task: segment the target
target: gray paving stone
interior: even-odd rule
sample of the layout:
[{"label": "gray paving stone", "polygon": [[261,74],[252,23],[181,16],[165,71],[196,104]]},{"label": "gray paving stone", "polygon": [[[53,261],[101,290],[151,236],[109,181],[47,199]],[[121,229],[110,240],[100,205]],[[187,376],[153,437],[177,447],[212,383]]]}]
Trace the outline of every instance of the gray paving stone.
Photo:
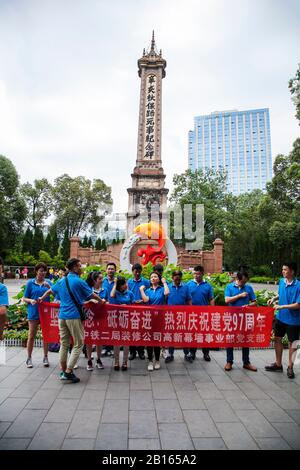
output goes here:
[{"label": "gray paving stone", "polygon": [[161,448],[159,439],[129,439],[129,450],[160,450]]},{"label": "gray paving stone", "polygon": [[159,425],[159,433],[161,442],[161,446],[163,450],[193,450],[194,446],[192,441],[187,427],[185,423],[163,423]]},{"label": "gray paving stone", "polygon": [[23,439],[25,438],[15,439],[10,438],[8,439],[0,439],[0,450],[23,450],[27,449],[30,442],[30,439]]},{"label": "gray paving stone", "polygon": [[68,429],[69,423],[47,423],[43,422],[31,442],[28,448],[30,450],[59,450],[61,447],[65,438],[66,433]]},{"label": "gray paving stone", "polygon": [[[252,400],[252,402],[259,411],[265,416],[268,421],[272,423],[277,422],[293,422],[293,420],[289,414],[284,411],[281,407],[271,400],[267,400]],[[300,409],[299,412],[300,414]]]},{"label": "gray paving stone", "polygon": [[265,450],[290,450],[291,448],[284,439],[280,438],[256,438],[256,440],[258,444],[260,449]]},{"label": "gray paving stone", "polygon": [[268,395],[259,388],[259,386],[254,383],[238,383],[239,388],[240,388],[245,395],[251,400],[260,399],[268,399]]},{"label": "gray paving stone", "polygon": [[58,395],[58,399],[78,399],[80,400],[82,396],[85,389],[85,384],[83,383],[79,383],[74,386],[74,384],[69,384],[65,383]]},{"label": "gray paving stone", "polygon": [[129,411],[129,438],[133,439],[138,438],[158,438],[158,431],[156,418],[155,411],[148,410],[150,411]]},{"label": "gray paving stone", "polygon": [[9,367],[6,363],[5,367],[1,367],[0,370],[0,384],[5,379],[13,372],[14,372],[15,368],[13,367]]},{"label": "gray paving stone", "polygon": [[155,405],[157,420],[158,423],[164,423],[183,422],[184,420],[181,409],[177,400],[155,400]]},{"label": "gray paving stone", "polygon": [[138,376],[132,376],[131,374],[130,381],[130,390],[134,390],[140,391],[138,390],[150,391],[151,389],[151,381],[149,376],[142,375]]},{"label": "gray paving stone", "polygon": [[[150,379],[152,383],[162,383],[166,382],[171,383],[171,378],[169,374],[167,369],[161,369],[157,371],[153,371],[150,375]],[[163,363],[163,361],[161,361],[161,366]]]},{"label": "gray paving stone", "polygon": [[229,404],[224,401],[224,399],[222,400],[204,400],[204,402],[208,410],[210,415],[215,422],[240,422],[239,418],[237,416]]},{"label": "gray paving stone", "polygon": [[129,383],[109,383],[106,394],[106,398],[111,399],[129,399]]},{"label": "gray paving stone", "polygon": [[115,371],[113,369],[109,379],[110,382],[119,383],[129,383],[130,379],[130,371]]},{"label": "gray paving stone", "polygon": [[274,391],[270,390],[269,389],[268,394],[279,406],[285,410],[300,410],[300,403],[294,398],[290,396],[287,392],[283,391]]},{"label": "gray paving stone", "polygon": [[222,391],[222,393],[228,404],[235,410],[251,409],[255,410],[255,406],[253,404],[246,396],[242,391],[231,390],[229,391]]},{"label": "gray paving stone", "polygon": [[18,387],[26,378],[27,377],[23,374],[18,374],[15,373],[8,375],[5,379],[0,382],[0,388],[10,388],[14,389]]},{"label": "gray paving stone", "polygon": [[14,422],[4,435],[3,438],[33,438],[35,434],[42,422],[48,410],[32,410],[24,409],[18,416]]},{"label": "gray paving stone", "polygon": [[262,414],[257,410],[237,410],[236,413],[245,426],[247,430],[254,438],[275,437],[280,437],[278,433],[274,428]]},{"label": "gray paving stone", "polygon": [[194,438],[193,441],[195,449],[200,450],[226,450],[227,448],[222,438]]},{"label": "gray paving stone", "polygon": [[222,393],[221,393],[213,382],[209,383],[206,383],[196,382],[195,385],[202,399],[222,399],[223,397]]},{"label": "gray paving stone", "polygon": [[26,406],[26,409],[50,409],[53,404],[59,393],[59,389],[45,389],[41,390],[38,390],[36,393],[28,403]]},{"label": "gray paving stone", "polygon": [[128,447],[128,424],[107,424],[101,423],[99,429],[95,445],[95,450],[126,450]]},{"label": "gray paving stone", "polygon": [[7,398],[0,406],[0,421],[14,421],[19,414],[23,409],[25,407],[29,400],[25,398]]},{"label": "gray paving stone", "polygon": [[13,391],[10,395],[10,397],[23,398],[32,398],[35,394],[40,388],[42,383],[38,381],[33,381],[35,382],[24,382]]},{"label": "gray paving stone", "polygon": [[299,450],[300,448],[300,429],[299,425],[292,423],[274,423],[273,425],[283,438],[292,448],[292,449]]},{"label": "gray paving stone", "polygon": [[0,423],[0,439],[6,431],[11,425],[13,423],[9,422],[5,421],[5,422],[3,421],[1,422]]},{"label": "gray paving stone", "polygon": [[152,391],[142,390],[132,390],[130,393],[130,410],[141,410],[139,411],[148,410],[154,410],[154,403],[153,398]]},{"label": "gray paving stone", "polygon": [[66,438],[76,439],[77,438],[86,438],[91,439],[96,438],[100,421],[101,416],[101,412],[93,410],[91,413],[86,410],[77,410],[74,415],[73,419],[68,430]]},{"label": "gray paving stone", "polygon": [[68,386],[71,384],[62,383],[62,382],[59,377],[59,374],[54,373],[56,374],[51,374],[44,382],[41,388],[42,389],[57,389],[61,390],[64,386]]},{"label": "gray paving stone", "polygon": [[86,388],[82,395],[78,405],[78,410],[94,410],[101,411],[104,405],[105,394],[106,392],[102,390],[101,391],[97,390],[88,389]]},{"label": "gray paving stone", "polygon": [[239,390],[238,386],[227,376],[212,376],[211,378],[219,390],[223,391],[224,390]]},{"label": "gray paving stone", "polygon": [[14,388],[3,388],[1,389],[0,390],[0,405],[14,390]]},{"label": "gray paving stone", "polygon": [[165,382],[159,383],[156,382],[152,384],[153,395],[154,399],[176,399],[176,395],[172,383],[163,383]]},{"label": "gray paving stone", "polygon": [[230,378],[230,380],[236,384],[240,382],[245,383],[247,383],[252,382],[251,377],[250,377],[245,373],[241,370],[234,368],[229,372],[230,373],[226,372],[228,378]]},{"label": "gray paving stone", "polygon": [[[56,399],[53,404],[45,418],[44,422],[58,422],[62,423],[67,422],[71,422],[74,414],[80,400],[70,399]],[[75,386],[77,385],[72,385]]]},{"label": "gray paving stone", "polygon": [[173,376],[172,377],[172,381],[175,391],[196,391],[196,388],[190,376],[175,375]]},{"label": "gray paving stone", "polygon": [[92,374],[88,380],[84,382],[86,385],[86,389],[88,389],[100,391],[106,391],[107,387],[108,387],[109,377],[105,376],[104,378],[103,376],[99,377],[98,375],[94,374],[93,376]]},{"label": "gray paving stone", "polygon": [[61,448],[63,450],[93,450],[95,445],[95,439],[79,438],[81,439],[65,439]]},{"label": "gray paving stone", "polygon": [[300,410],[287,410],[287,412],[291,419],[297,423],[299,426],[300,424]]},{"label": "gray paving stone", "polygon": [[106,399],[104,403],[103,412],[101,420],[104,423],[128,423],[128,416],[129,400],[110,400]]},{"label": "gray paving stone", "polygon": [[177,391],[177,395],[180,405],[183,410],[202,410],[206,409],[204,402],[197,391]]},{"label": "gray paving stone", "polygon": [[184,410],[183,412],[185,421],[187,425],[192,438],[211,437],[220,437],[219,433],[212,419],[209,414],[207,410]]},{"label": "gray paving stone", "polygon": [[254,440],[248,432],[242,423],[215,423],[226,445],[229,449],[236,450],[253,450],[259,448]]}]

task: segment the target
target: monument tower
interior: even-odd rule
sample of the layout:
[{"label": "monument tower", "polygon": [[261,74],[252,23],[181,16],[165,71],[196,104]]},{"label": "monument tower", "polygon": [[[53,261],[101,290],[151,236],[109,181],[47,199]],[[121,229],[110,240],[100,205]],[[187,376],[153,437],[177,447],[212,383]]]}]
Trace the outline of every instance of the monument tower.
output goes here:
[{"label": "monument tower", "polygon": [[162,56],[162,52],[157,50],[153,30],[151,46],[148,51],[143,50],[143,55],[138,61],[138,74],[141,79],[139,114],[137,154],[136,165],[132,174],[132,187],[127,190],[129,195],[127,219],[127,235],[130,236],[133,232],[133,230],[141,221],[146,222],[153,220],[153,213],[156,213],[156,221],[166,226],[167,212],[167,199],[168,189],[165,188],[165,175],[162,167],[161,152],[161,125],[162,103],[162,80],[165,76],[166,61]]}]

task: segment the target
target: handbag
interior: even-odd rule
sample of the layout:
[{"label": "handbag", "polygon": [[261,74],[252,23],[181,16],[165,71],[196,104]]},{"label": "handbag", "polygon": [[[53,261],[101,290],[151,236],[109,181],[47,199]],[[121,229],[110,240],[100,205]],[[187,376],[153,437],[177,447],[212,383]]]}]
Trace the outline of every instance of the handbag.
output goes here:
[{"label": "handbag", "polygon": [[71,298],[77,309],[80,315],[80,317],[81,321],[85,321],[88,317],[85,308],[78,303],[75,297],[72,292],[69,283],[67,275],[65,279],[66,281],[66,285]]}]

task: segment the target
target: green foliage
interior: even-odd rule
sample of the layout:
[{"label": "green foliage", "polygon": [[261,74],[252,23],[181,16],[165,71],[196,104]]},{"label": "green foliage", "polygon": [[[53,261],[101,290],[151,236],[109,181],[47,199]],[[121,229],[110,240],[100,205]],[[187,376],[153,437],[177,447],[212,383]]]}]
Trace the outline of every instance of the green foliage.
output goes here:
[{"label": "green foliage", "polygon": [[273,279],[272,277],[262,276],[254,276],[250,278],[249,281],[255,283],[268,283],[273,281]]},{"label": "green foliage", "polygon": [[52,262],[52,263],[55,268],[62,269],[65,267],[65,263],[62,257],[58,254],[59,255],[54,256]]},{"label": "green foliage", "polygon": [[257,299],[257,305],[260,306],[267,306],[267,302],[274,297],[274,293],[273,291],[269,291],[265,289],[263,290],[259,290],[255,292]]},{"label": "green foliage", "polygon": [[44,249],[44,237],[41,228],[37,227],[36,227],[34,231],[32,249],[32,255],[37,258],[38,258],[39,251]]},{"label": "green foliage", "polygon": [[292,96],[292,100],[295,105],[296,109],[296,117],[300,125],[300,64],[298,64],[298,69],[297,69],[295,77],[289,80],[289,85],[288,85]]},{"label": "green foliage", "polygon": [[38,261],[43,262],[48,265],[50,265],[52,264],[52,260],[50,256],[46,251],[42,250],[40,250],[38,256]]},{"label": "green foliage", "polygon": [[60,250],[59,255],[66,263],[70,256],[70,242],[67,229],[65,231],[64,236]]},{"label": "green foliage", "polygon": [[33,234],[29,227],[28,227],[23,237],[22,245],[22,249],[23,253],[30,253],[32,252],[33,242]]},{"label": "green foliage", "polygon": [[68,236],[78,236],[81,232],[90,228],[95,229],[98,224],[103,220],[105,215],[110,211],[110,207],[112,203],[111,194],[111,188],[106,185],[102,180],[98,179],[91,181],[81,176],[73,178],[66,174],[55,179],[52,197],[53,196],[55,221],[59,233],[63,233],[67,232]]},{"label": "green foliage", "polygon": [[258,266],[255,266],[251,267],[251,271],[254,275],[263,276],[272,277],[272,269],[270,266],[266,265],[262,265]]},{"label": "green foliage", "polygon": [[19,177],[15,168],[11,161],[7,158],[1,155],[0,156],[0,254],[5,256],[8,249],[15,249],[18,237],[21,233],[26,214],[26,206],[19,193]]},{"label": "green foliage", "polygon": [[102,242],[101,238],[97,238],[95,245],[95,249],[98,250],[102,250]]},{"label": "green foliage", "polygon": [[93,248],[93,243],[91,238],[90,236],[87,243],[88,247]]},{"label": "green foliage", "polygon": [[34,180],[34,184],[26,183],[21,186],[20,192],[24,201],[25,201],[27,209],[27,216],[26,221],[34,230],[38,227],[43,225],[45,220],[50,214],[53,206],[52,197],[52,188],[49,182],[45,178],[38,180]]},{"label": "green foliage", "polygon": [[[20,299],[19,302],[15,304],[10,305],[7,310],[7,314],[8,320],[7,325],[7,329],[21,330],[28,329],[27,312],[27,305],[21,303]],[[22,296],[23,298],[24,293],[24,289],[19,292],[18,296]]]},{"label": "green foliage", "polygon": [[88,246],[88,240],[87,235],[85,235],[81,243],[81,245],[83,248],[87,248]]}]

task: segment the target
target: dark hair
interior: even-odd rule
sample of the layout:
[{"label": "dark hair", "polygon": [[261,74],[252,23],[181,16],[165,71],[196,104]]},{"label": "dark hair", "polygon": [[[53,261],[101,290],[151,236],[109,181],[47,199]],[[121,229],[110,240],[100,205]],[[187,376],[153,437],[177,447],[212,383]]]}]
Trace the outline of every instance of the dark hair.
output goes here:
[{"label": "dark hair", "polygon": [[68,271],[72,271],[80,261],[78,258],[72,258],[70,259],[69,259],[66,265],[66,266],[68,270]]},{"label": "dark hair", "polygon": [[99,276],[100,275],[102,275],[101,271],[93,271],[89,273],[87,278],[86,280],[87,284],[91,287],[93,287]]},{"label": "dark hair", "polygon": [[108,268],[108,266],[114,266],[114,267],[116,271],[117,267],[115,263],[113,262],[109,262],[106,264],[106,268]]},{"label": "dark hair", "polygon": [[34,272],[37,273],[39,269],[42,269],[47,272],[48,269],[46,264],[42,262],[40,262],[36,264],[34,268]]},{"label": "dark hair", "polygon": [[118,291],[120,291],[120,289],[125,283],[126,285],[126,278],[122,276],[118,276],[117,278],[116,289]]},{"label": "dark hair", "polygon": [[183,274],[180,270],[174,270],[172,273],[172,277],[176,275],[179,275],[181,278]]},{"label": "dark hair", "polygon": [[285,262],[281,265],[286,266],[291,270],[294,271],[294,275],[298,274],[297,273],[297,266],[296,262]]},{"label": "dark hair", "polygon": [[149,277],[149,280],[153,274],[157,275],[159,277],[159,281],[161,282],[162,276],[156,271],[152,271]]},{"label": "dark hair", "polygon": [[162,273],[164,269],[164,266],[161,264],[156,264],[153,269],[153,272],[157,272],[160,273],[160,272]]},{"label": "dark hair", "polygon": [[247,272],[243,270],[241,270],[237,272],[236,277],[237,279],[241,281],[243,278],[244,277],[248,279],[249,279],[249,276]]},{"label": "dark hair", "polygon": [[132,271],[136,269],[137,270],[142,270],[142,265],[139,263],[135,263],[132,267]]},{"label": "dark hair", "polygon": [[198,265],[194,267],[194,273],[196,270],[196,272],[200,271],[200,272],[204,273],[204,267],[200,265]]}]

